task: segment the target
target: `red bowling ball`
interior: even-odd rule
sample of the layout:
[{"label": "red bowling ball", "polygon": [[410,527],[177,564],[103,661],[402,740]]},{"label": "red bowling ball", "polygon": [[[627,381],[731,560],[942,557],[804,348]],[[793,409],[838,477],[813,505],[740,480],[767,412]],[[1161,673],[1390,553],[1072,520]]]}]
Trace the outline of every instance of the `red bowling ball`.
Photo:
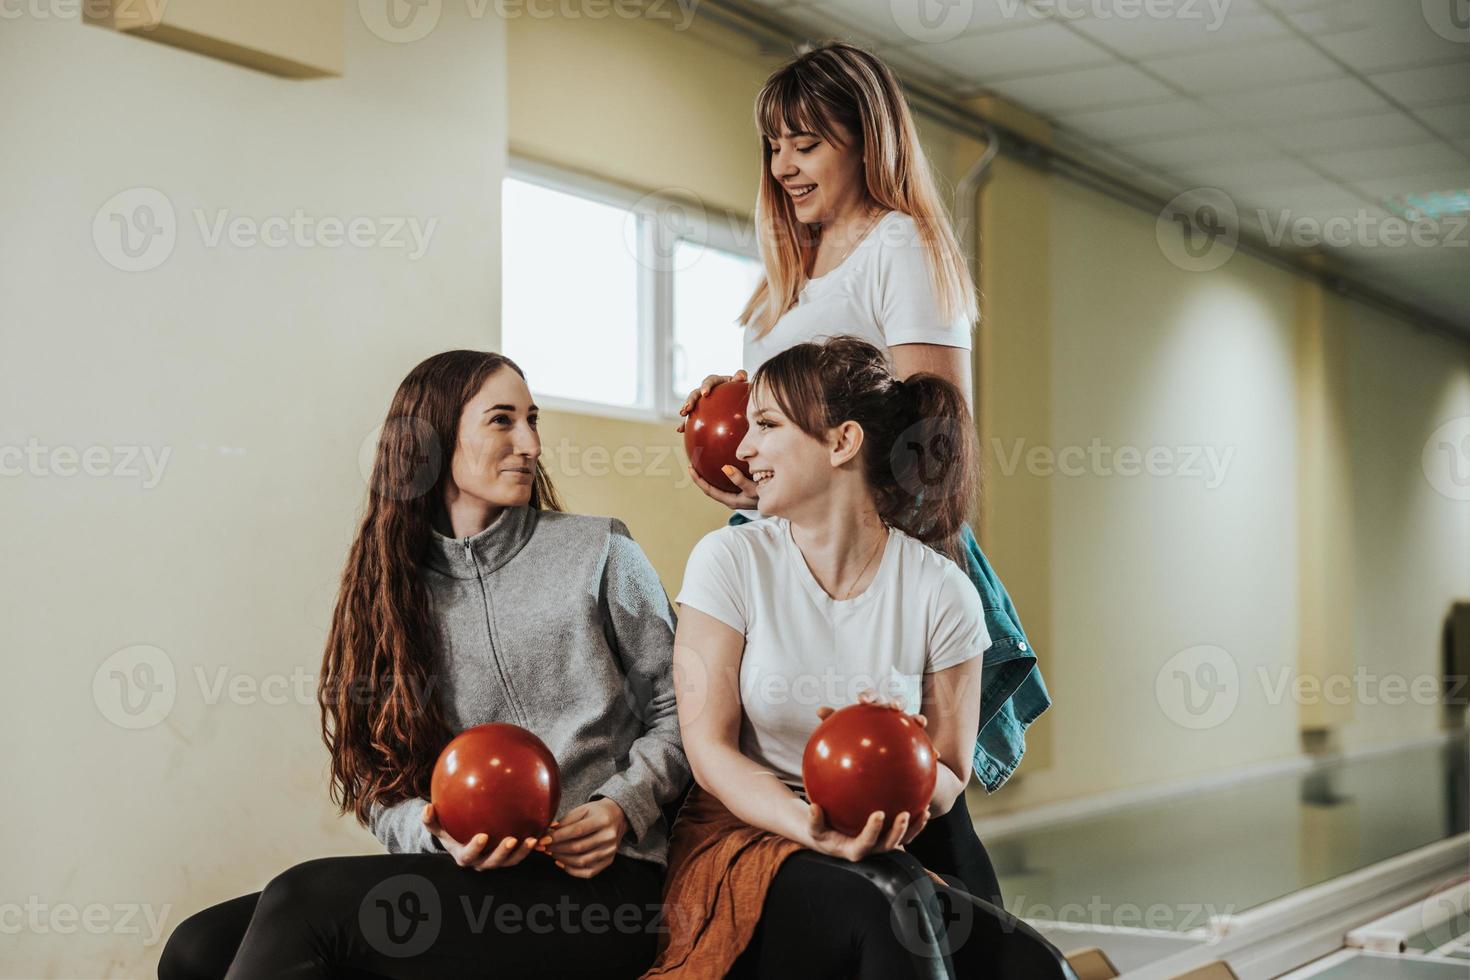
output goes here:
[{"label": "red bowling ball", "polygon": [[478,833],[488,834],[488,849],[509,836],[519,839],[542,836],[556,815],[561,795],[559,768],[550,750],[536,735],[520,727],[503,723],[490,723],[469,728],[452,739],[439,756],[431,777],[431,801],[440,824],[457,842],[467,843]]},{"label": "red bowling ball", "polygon": [[736,458],[736,450],[747,433],[746,407],[749,395],[749,383],[742,381],[729,381],[716,386],[708,395],[702,396],[686,419],[684,437],[686,453],[696,472],[714,487],[732,493],[739,492],[739,488],[723,473],[722,466],[733,465],[748,478],[750,474],[748,467]]},{"label": "red bowling ball", "polygon": [[911,828],[928,805],[937,780],[937,762],[933,745],[924,728],[911,716],[893,707],[861,703],[836,710],[815,729],[803,754],[802,776],[809,799],[821,807],[828,825],[848,836],[858,836],[873,811],[885,813],[885,830],[892,827],[892,821],[901,811],[909,811]]}]

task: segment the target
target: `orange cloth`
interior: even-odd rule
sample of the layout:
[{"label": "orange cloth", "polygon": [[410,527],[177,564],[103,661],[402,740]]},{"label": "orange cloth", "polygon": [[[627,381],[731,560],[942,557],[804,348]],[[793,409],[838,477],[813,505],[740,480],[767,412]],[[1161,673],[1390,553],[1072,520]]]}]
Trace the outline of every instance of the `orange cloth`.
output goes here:
[{"label": "orange cloth", "polygon": [[[803,845],[776,834],[752,827],[730,812],[717,798],[696,784],[683,805],[672,831],[664,896],[666,930],[660,936],[658,955],[653,966],[639,978],[689,978],[695,980],[724,977],[749,942],[761,916],[767,892],[782,863]],[[937,883],[944,884],[933,872],[927,872]]]}]

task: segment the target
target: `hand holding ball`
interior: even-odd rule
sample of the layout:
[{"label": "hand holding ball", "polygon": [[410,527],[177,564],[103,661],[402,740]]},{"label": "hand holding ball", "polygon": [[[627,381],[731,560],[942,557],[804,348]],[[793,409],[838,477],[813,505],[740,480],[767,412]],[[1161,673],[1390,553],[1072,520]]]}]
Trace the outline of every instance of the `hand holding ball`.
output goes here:
[{"label": "hand holding ball", "polygon": [[803,757],[802,776],[809,800],[821,807],[830,827],[851,838],[860,835],[872,812],[883,811],[888,827],[900,812],[909,812],[912,826],[926,811],[937,781],[937,754],[923,726],[911,716],[894,707],[861,702],[836,711],[819,724],[808,741]]},{"label": "hand holding ball", "polygon": [[736,458],[736,450],[748,431],[746,408],[749,395],[749,383],[732,379],[720,384],[699,399],[686,420],[684,434],[686,454],[697,473],[715,488],[730,493],[739,493],[740,489],[723,473],[723,466],[733,466],[749,478],[750,474],[747,466]]},{"label": "hand holding ball", "polygon": [[559,767],[547,746],[535,734],[512,724],[490,723],[469,728],[452,739],[442,751],[431,776],[431,801],[441,827],[459,843],[468,843],[476,834],[485,833],[492,845],[509,836],[518,840],[542,835],[555,817],[561,798]]}]

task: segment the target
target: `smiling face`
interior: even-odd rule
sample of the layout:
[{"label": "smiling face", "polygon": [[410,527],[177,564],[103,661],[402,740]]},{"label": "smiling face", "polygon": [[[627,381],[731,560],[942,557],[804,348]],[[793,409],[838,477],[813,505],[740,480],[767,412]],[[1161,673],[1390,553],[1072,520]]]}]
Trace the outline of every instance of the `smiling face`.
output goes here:
[{"label": "smiling face", "polygon": [[752,386],[747,409],[750,426],[736,453],[737,457],[746,462],[759,488],[758,507],[762,515],[791,517],[813,501],[820,501],[830,488],[834,474],[834,458],[831,446],[805,432],[786,416],[765,385]]},{"label": "smiling face", "polygon": [[819,135],[787,131],[779,137],[768,136],[766,140],[770,153],[771,174],[791,198],[798,222],[828,224],[842,213],[850,213],[862,207],[868,196],[861,147],[847,128],[834,122],[833,128],[842,141],[840,145]]},{"label": "smiling face", "polygon": [[517,372],[507,367],[501,367],[488,377],[477,394],[464,405],[459,419],[457,443],[451,464],[450,482],[445,491],[450,501],[467,498],[490,509],[524,506],[530,502],[541,448],[537,427],[537,410],[525,381]]}]

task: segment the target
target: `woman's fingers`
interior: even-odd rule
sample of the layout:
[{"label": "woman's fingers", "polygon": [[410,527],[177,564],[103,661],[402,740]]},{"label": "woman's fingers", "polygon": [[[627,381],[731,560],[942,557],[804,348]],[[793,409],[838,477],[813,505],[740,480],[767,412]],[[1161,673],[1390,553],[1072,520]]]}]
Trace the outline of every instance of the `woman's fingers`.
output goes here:
[{"label": "woman's fingers", "polygon": [[902,811],[895,819],[892,826],[884,836],[880,851],[889,851],[895,849],[901,845],[910,823],[910,814],[906,811]]},{"label": "woman's fingers", "polygon": [[714,487],[705,480],[690,466],[688,471],[694,483],[708,496],[733,510],[745,507],[753,507],[756,501],[744,499],[741,495],[728,492]]},{"label": "woman's fingers", "polygon": [[592,834],[564,843],[557,844],[549,849],[552,855],[558,859],[565,860],[567,856],[580,856],[596,851],[604,850],[610,844],[616,844],[611,828],[605,828]]},{"label": "woman's fingers", "polygon": [[835,712],[835,709],[829,706],[819,706],[816,711],[818,718],[824,720]]},{"label": "woman's fingers", "polygon": [[870,816],[862,831],[855,839],[860,857],[872,852],[876,847],[881,836],[886,818],[882,811],[874,811]]},{"label": "woman's fingers", "polygon": [[446,832],[445,838],[457,847],[457,852],[452,852],[458,864],[462,866],[468,866],[474,864],[480,857],[482,852],[488,843],[488,836],[482,833],[474,835],[469,842],[459,846]]},{"label": "woman's fingers", "polygon": [[476,870],[488,870],[513,866],[521,861],[534,849],[536,838],[519,839],[507,836],[499,842],[488,855],[476,864]]},{"label": "woman's fingers", "polygon": [[759,487],[753,480],[748,477],[736,466],[726,465],[721,470],[729,480],[738,487],[742,495],[748,498],[757,498]]},{"label": "woman's fingers", "polygon": [[919,817],[912,821],[907,831],[904,835],[901,844],[906,845],[916,838],[923,830],[929,819],[927,807],[920,811]]}]

